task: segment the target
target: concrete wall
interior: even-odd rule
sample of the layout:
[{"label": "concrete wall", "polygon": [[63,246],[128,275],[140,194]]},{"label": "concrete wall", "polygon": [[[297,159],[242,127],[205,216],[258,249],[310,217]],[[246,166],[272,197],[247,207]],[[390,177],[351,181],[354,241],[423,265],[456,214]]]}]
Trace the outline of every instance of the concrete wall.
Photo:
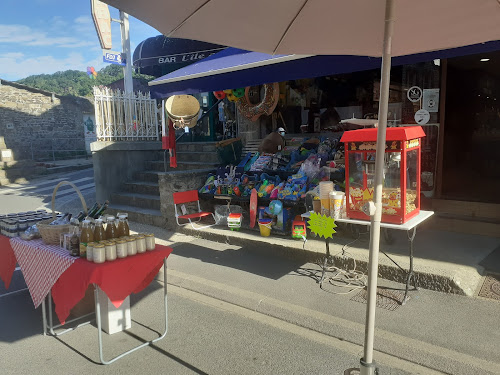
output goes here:
[{"label": "concrete wall", "polygon": [[[176,230],[178,227],[175,218],[175,212],[173,200],[173,193],[176,192],[191,190],[198,190],[205,182],[209,173],[215,171],[208,169],[200,169],[196,170],[176,171],[159,174],[159,186],[161,202],[161,210],[162,214],[166,219],[168,229]],[[202,210],[213,212],[213,201],[201,201]]]},{"label": "concrete wall", "polygon": [[[4,139],[3,148],[12,150],[14,160],[32,159],[32,155],[36,158],[43,160],[52,158],[52,153],[45,150],[50,150],[54,142],[54,150],[85,150],[85,143],[83,121],[83,115],[87,113],[94,114],[93,102],[83,97],[61,96],[12,82],[0,80],[0,134]],[[58,158],[66,157],[64,151],[58,151]]]},{"label": "concrete wall", "polygon": [[110,198],[112,193],[123,189],[123,183],[132,179],[134,173],[145,171],[144,162],[157,159],[158,153],[161,149],[161,142],[157,141],[115,142],[103,141],[91,142],[91,149],[93,157],[94,172],[94,176],[96,188],[96,199],[101,202]]}]

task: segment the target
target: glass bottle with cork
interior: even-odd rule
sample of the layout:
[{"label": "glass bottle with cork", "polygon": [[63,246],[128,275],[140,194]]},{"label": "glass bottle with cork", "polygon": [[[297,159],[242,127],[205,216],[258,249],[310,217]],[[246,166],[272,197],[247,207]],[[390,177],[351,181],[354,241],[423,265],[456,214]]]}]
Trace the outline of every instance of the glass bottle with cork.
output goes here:
[{"label": "glass bottle with cork", "polygon": [[90,226],[90,221],[88,220],[83,220],[82,225],[80,236],[80,246],[79,244],[80,252],[80,257],[85,258],[86,258],[87,247],[88,243],[93,242],[93,234],[92,230]]}]

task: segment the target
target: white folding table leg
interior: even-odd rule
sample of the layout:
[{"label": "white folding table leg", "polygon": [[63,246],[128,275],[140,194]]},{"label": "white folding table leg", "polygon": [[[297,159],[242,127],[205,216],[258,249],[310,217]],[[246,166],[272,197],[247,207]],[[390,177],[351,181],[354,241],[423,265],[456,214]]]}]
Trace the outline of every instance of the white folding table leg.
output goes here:
[{"label": "white folding table leg", "polygon": [[[47,297],[48,303],[47,309],[48,307],[49,322],[48,327],[49,331],[52,336],[60,336],[82,326],[88,325],[92,322],[91,320],[83,322],[74,327],[66,329],[60,332],[56,332],[53,330],[62,326],[61,324],[54,326],[53,323],[52,305],[51,290]],[[67,321],[66,324],[79,320],[88,316],[93,315],[93,313],[89,313],[80,317]],[[45,299],[42,303],[42,305],[45,305]],[[43,306],[41,307],[45,310]]]},{"label": "white folding table leg", "polygon": [[164,333],[157,338],[137,346],[115,357],[108,361],[105,360],[103,356],[102,327],[100,312],[100,305],[98,296],[98,292],[99,286],[95,284],[95,290],[94,292],[95,296],[96,318],[98,334],[98,339],[99,355],[101,363],[105,365],[110,364],[123,357],[141,348],[149,345],[162,339],[166,336],[168,329],[168,320],[167,297],[167,258],[164,258],[164,308],[165,328]]},{"label": "white folding table leg", "polygon": [[42,311],[43,333],[43,335],[46,336],[47,328],[46,311],[45,301],[46,297],[42,300],[42,301],[41,307]]}]

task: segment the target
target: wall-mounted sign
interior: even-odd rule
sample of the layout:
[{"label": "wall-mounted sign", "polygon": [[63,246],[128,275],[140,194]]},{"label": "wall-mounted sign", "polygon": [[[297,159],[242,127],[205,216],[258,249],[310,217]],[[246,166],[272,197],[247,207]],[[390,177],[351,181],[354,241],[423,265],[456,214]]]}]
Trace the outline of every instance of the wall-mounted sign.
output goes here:
[{"label": "wall-mounted sign", "polygon": [[118,52],[103,50],[103,62],[124,66],[126,65],[125,60],[126,59],[122,59],[122,53]]},{"label": "wall-mounted sign", "polygon": [[109,10],[108,5],[98,0],[91,0],[91,10],[92,16],[94,23],[102,49],[112,49],[111,23],[111,19]]},{"label": "wall-mounted sign", "polygon": [[423,109],[419,109],[415,114],[414,118],[417,124],[421,125],[426,124],[429,122],[430,118],[430,114],[427,110]]},{"label": "wall-mounted sign", "polygon": [[439,89],[424,89],[423,92],[423,109],[427,110],[429,112],[438,112],[439,108]]},{"label": "wall-mounted sign", "polygon": [[417,86],[414,86],[407,90],[407,98],[412,102],[419,102],[422,97],[422,90],[421,88]]}]

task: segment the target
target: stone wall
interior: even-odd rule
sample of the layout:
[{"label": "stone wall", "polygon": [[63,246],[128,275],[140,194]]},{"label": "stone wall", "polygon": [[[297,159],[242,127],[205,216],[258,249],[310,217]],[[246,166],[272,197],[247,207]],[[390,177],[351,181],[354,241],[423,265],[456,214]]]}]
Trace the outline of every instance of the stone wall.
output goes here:
[{"label": "stone wall", "polygon": [[91,101],[81,97],[61,96],[48,92],[12,82],[1,80],[0,85],[0,136],[4,136],[5,148],[12,150],[14,160],[34,159],[53,159],[52,148],[54,148],[57,159],[75,155],[63,150],[80,150],[84,153],[85,147],[83,120],[83,114],[94,114],[94,108]]},{"label": "stone wall", "polygon": [[107,141],[97,141],[90,144],[94,169],[94,179],[96,187],[96,197],[97,201],[104,201],[110,199],[112,193],[122,189],[124,183],[133,179],[134,172],[144,172],[144,165],[145,161],[156,160],[158,152],[161,150],[161,142],[157,141],[151,141],[129,142],[121,141],[117,142]]},{"label": "stone wall", "polygon": [[[201,169],[197,170],[176,171],[159,174],[159,186],[161,202],[161,211],[164,218],[166,218],[167,228],[175,231],[178,227],[175,218],[175,212],[173,200],[173,193],[178,192],[199,189],[205,182],[209,173],[215,171],[208,169]],[[202,210],[214,212],[214,200],[208,201],[200,200]],[[208,221],[212,219],[211,218],[206,220]]]}]

